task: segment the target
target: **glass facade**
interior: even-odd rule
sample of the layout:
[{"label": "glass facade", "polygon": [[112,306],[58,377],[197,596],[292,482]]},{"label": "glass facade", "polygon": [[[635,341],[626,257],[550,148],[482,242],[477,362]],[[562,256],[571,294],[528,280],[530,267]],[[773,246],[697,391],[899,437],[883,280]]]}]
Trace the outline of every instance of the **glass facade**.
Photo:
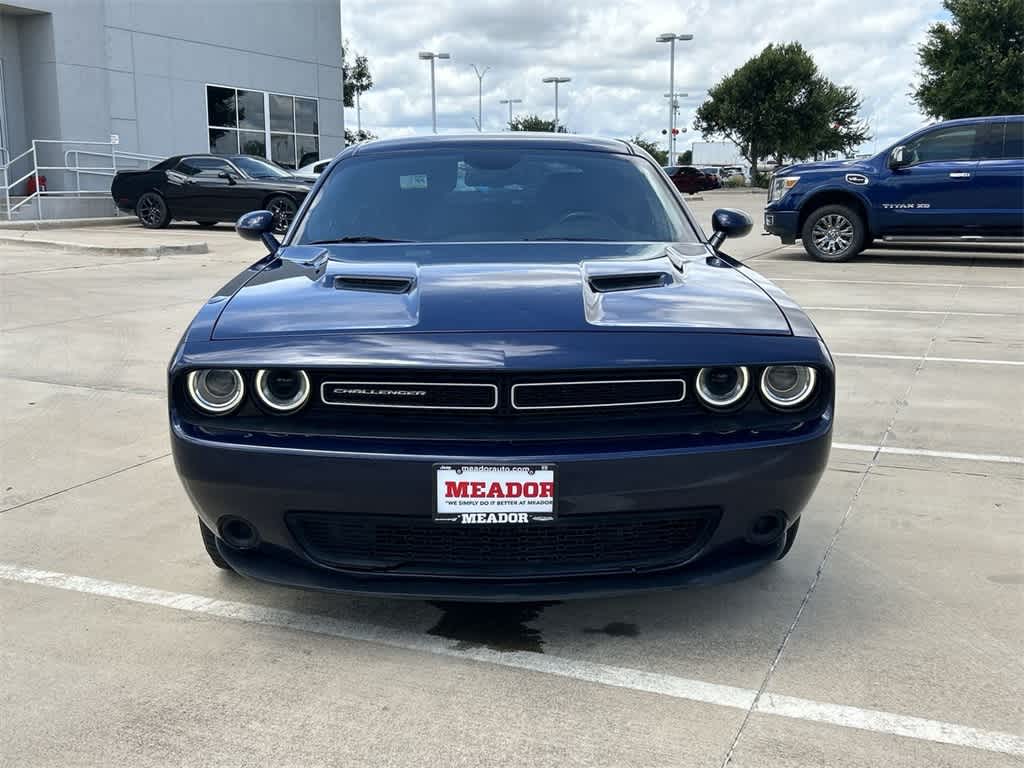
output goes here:
[{"label": "glass facade", "polygon": [[296,169],[319,159],[318,103],[316,99],[258,91],[207,85],[207,100],[209,143],[211,154],[249,154],[267,158],[287,168]]}]

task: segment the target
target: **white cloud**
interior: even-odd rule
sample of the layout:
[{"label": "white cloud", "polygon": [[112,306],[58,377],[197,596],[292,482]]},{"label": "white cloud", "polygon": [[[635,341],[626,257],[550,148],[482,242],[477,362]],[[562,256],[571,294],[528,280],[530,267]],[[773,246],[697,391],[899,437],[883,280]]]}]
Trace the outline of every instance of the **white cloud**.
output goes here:
[{"label": "white cloud", "polygon": [[[483,80],[483,119],[485,131],[504,129],[508,113],[498,100],[510,97],[524,99],[516,111],[553,116],[553,89],[540,81],[546,75],[570,75],[574,81],[560,88],[560,120],[577,133],[627,137],[638,133],[658,140],[667,123],[668,45],[655,43],[656,35],[665,31],[692,32],[694,41],[676,44],[676,88],[691,95],[682,103],[681,122],[688,127],[708,88],[771,42],[799,41],[810,51],[821,69],[837,83],[857,87],[864,100],[863,117],[869,120],[876,137],[865,149],[881,148],[925,122],[908,95],[918,67],[916,49],[930,23],[942,14],[939,0],[863,0],[858,4],[845,0],[696,0],[687,6],[638,0],[461,0],[342,0],[343,29],[354,50],[368,57],[376,86],[362,98],[362,126],[384,137],[430,131],[429,64],[417,59],[418,50],[448,51],[453,59],[437,62],[437,95],[439,131],[474,131],[478,83],[470,64],[492,67]],[[678,142],[681,149],[700,137],[691,130]],[[354,110],[348,110],[347,121],[355,123]]]}]

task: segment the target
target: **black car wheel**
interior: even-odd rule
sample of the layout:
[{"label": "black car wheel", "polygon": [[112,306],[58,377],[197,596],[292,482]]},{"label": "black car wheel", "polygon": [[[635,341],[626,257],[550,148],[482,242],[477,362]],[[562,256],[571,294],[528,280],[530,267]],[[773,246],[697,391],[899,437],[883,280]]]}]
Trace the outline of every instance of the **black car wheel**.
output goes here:
[{"label": "black car wheel", "polygon": [[229,564],[222,557],[217,548],[215,535],[199,520],[199,526],[204,546],[212,562],[219,568],[226,570],[233,570]]},{"label": "black car wheel", "polygon": [[811,212],[804,223],[801,234],[803,245],[808,254],[817,260],[829,262],[840,262],[851,258],[861,252],[865,246],[867,235],[865,223],[858,212],[846,205],[826,205]]},{"label": "black car wheel", "polygon": [[170,213],[165,201],[162,196],[154,192],[144,193],[139,199],[136,208],[136,213],[142,225],[147,228],[163,228],[167,226],[171,219]]},{"label": "black car wheel", "polygon": [[196,222],[200,227],[205,228],[210,228],[216,226],[219,222],[215,220],[202,220]]},{"label": "black car wheel", "polygon": [[267,203],[266,210],[270,211],[274,217],[274,232],[277,234],[282,234],[286,232],[296,212],[297,207],[294,201],[288,197],[279,195],[272,198]]},{"label": "black car wheel", "polygon": [[786,539],[784,547],[782,551],[776,559],[781,561],[790,552],[795,542],[798,532],[800,524],[800,519],[799,519],[786,531]]}]

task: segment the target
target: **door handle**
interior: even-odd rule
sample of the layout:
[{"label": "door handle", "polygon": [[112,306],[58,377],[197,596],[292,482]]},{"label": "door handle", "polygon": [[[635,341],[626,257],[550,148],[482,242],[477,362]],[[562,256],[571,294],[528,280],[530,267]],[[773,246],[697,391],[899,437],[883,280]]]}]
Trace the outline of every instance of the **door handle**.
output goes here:
[{"label": "door handle", "polygon": [[972,177],[970,172],[951,172],[948,177],[952,178],[963,179]]}]

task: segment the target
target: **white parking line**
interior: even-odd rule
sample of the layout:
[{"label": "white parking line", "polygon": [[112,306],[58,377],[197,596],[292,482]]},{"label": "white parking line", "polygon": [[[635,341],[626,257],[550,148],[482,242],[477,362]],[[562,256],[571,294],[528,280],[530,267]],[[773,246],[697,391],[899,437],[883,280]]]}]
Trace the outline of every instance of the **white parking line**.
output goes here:
[{"label": "white parking line", "polygon": [[[229,601],[0,563],[0,579],[41,586],[263,625],[277,627],[497,665],[747,711],[755,701],[757,691],[668,675],[526,652],[499,652],[484,648],[461,650],[457,642],[380,626],[238,602]],[[934,720],[767,693],[760,698],[756,711],[797,720],[803,720],[1024,757],[1024,737]]]},{"label": "white parking line", "polygon": [[873,359],[919,361],[931,362],[973,364],[1018,366],[1024,366],[1024,361],[992,359],[937,357],[932,356],[884,354],[864,353],[832,352],[832,357],[860,358]]},{"label": "white parking line", "polygon": [[1017,317],[1017,315],[1006,313],[991,313],[941,310],[926,310],[902,308],[879,308],[857,307],[817,306],[804,306],[804,310],[819,311],[854,312],[876,313],[909,314],[951,316],[990,317],[996,318]]},{"label": "white parking line", "polygon": [[1024,464],[1024,457],[1008,455],[988,454],[908,448],[847,443],[833,442],[832,447],[837,449],[844,450],[885,454],[904,455],[954,459],[995,463]]},{"label": "white parking line", "polygon": [[975,288],[986,289],[1024,289],[1024,285],[1003,285],[956,283],[921,282],[901,281],[865,280],[816,278],[781,277],[764,275],[773,281],[813,283],[859,284],[880,286],[891,285],[895,286],[926,287],[964,288],[971,289]]}]

